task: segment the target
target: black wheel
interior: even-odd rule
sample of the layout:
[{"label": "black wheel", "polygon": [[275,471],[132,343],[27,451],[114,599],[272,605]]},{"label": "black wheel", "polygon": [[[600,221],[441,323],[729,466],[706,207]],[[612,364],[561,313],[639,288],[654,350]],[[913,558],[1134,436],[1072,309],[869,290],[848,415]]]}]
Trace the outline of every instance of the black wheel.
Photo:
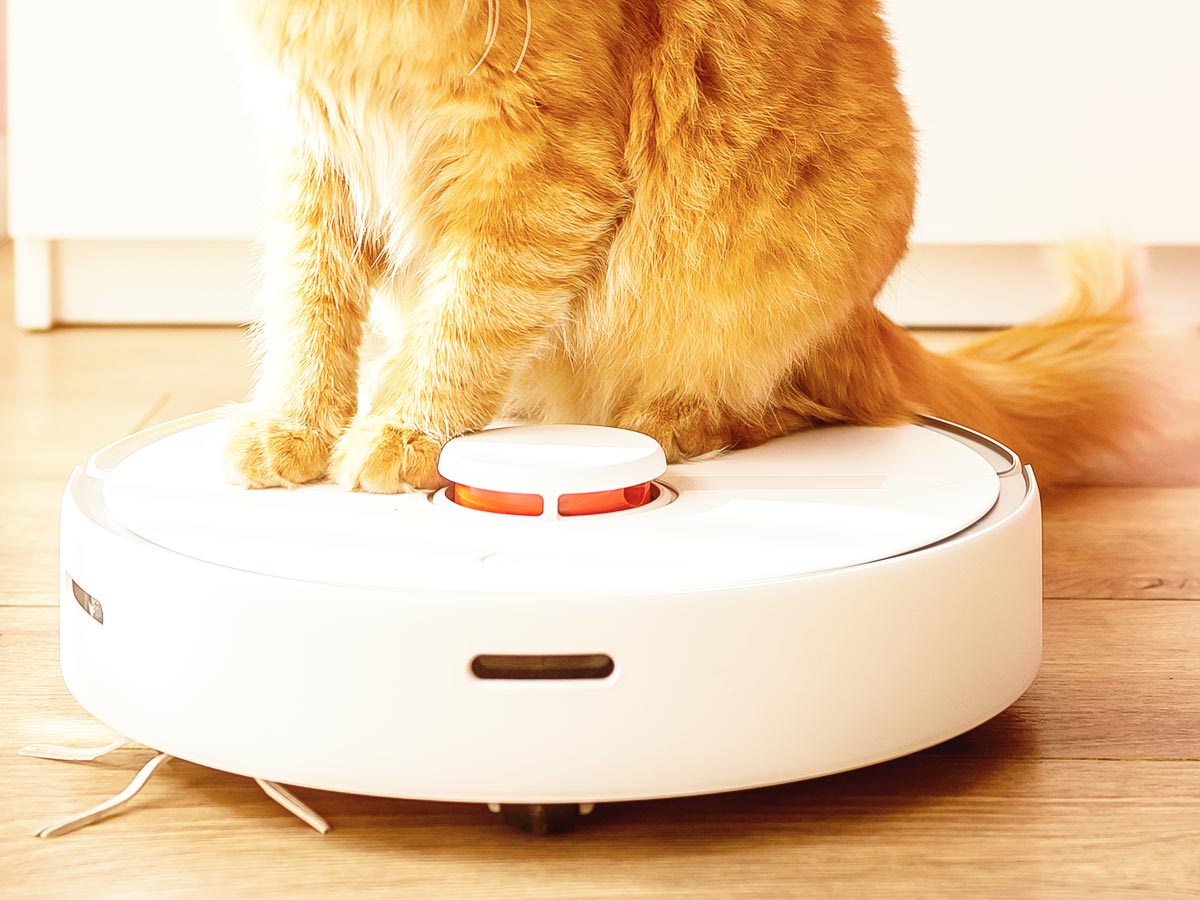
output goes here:
[{"label": "black wheel", "polygon": [[568,831],[580,817],[580,805],[575,803],[567,804],[501,804],[500,813],[509,826],[536,835],[543,835]]}]

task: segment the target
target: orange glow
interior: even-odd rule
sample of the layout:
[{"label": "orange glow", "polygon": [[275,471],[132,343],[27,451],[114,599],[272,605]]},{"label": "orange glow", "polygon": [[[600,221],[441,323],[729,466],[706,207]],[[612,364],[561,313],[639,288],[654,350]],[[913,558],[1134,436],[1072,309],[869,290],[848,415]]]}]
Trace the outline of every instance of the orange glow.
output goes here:
[{"label": "orange glow", "polygon": [[[558,514],[565,517],[600,514],[636,508],[652,501],[656,495],[652,483],[648,482],[621,489],[564,495],[559,498]],[[450,497],[458,504],[471,509],[500,514],[527,516],[540,516],[544,509],[544,500],[540,495],[495,491],[454,484]]]},{"label": "orange glow", "polygon": [[458,504],[469,508],[487,512],[526,516],[540,516],[544,508],[544,501],[541,495],[503,492],[476,488],[456,484],[453,489],[452,499]]},{"label": "orange glow", "polygon": [[558,513],[563,516],[573,516],[597,514],[632,509],[650,502],[654,495],[650,482],[621,489],[565,495],[559,498]]}]

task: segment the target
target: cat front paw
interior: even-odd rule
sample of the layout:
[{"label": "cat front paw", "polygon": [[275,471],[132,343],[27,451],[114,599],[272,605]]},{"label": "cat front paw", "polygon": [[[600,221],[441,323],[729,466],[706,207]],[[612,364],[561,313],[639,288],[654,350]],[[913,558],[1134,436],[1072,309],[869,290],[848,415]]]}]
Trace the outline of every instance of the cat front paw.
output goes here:
[{"label": "cat front paw", "polygon": [[232,420],[226,450],[227,477],[233,483],[246,488],[293,487],[322,478],[326,474],[333,441],[330,435],[297,420],[247,409],[239,413]]},{"label": "cat front paw", "polygon": [[398,493],[414,490],[431,490],[447,484],[436,469],[444,441],[421,430],[393,423],[380,416],[366,416],[353,422],[337,442],[329,469],[335,481],[345,489],[377,493]]}]

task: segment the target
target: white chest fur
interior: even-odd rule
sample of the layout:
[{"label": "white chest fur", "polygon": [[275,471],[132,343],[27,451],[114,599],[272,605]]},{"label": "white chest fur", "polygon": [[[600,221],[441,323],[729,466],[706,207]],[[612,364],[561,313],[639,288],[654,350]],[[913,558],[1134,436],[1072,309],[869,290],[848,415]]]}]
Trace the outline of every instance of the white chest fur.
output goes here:
[{"label": "white chest fur", "polygon": [[407,104],[395,109],[385,109],[370,98],[339,98],[339,102],[327,106],[324,126],[311,129],[309,139],[321,156],[330,160],[345,180],[358,220],[359,233],[369,235],[384,247],[393,267],[402,267],[412,256],[414,245],[415,212],[421,190],[416,177],[416,169],[427,141],[422,138],[423,111]]},{"label": "white chest fur", "polygon": [[[394,269],[403,268],[413,253],[414,211],[424,193],[416,174],[439,138],[433,83],[440,67],[418,47],[448,43],[444,23],[424,20],[405,8],[386,12],[356,8],[344,11],[331,10],[298,36],[264,13],[251,24],[253,57],[249,70],[262,117],[281,137],[285,152],[305,151],[334,168],[347,186],[360,236],[384,248]],[[246,5],[266,8],[270,5],[258,1]]]}]

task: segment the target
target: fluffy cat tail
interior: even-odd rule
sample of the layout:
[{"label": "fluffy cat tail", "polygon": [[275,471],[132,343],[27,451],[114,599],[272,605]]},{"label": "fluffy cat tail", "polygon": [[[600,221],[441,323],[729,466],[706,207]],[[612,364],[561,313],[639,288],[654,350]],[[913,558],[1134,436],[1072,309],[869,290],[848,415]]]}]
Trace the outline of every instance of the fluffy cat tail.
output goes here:
[{"label": "fluffy cat tail", "polygon": [[1184,390],[1200,382],[1182,373],[1182,367],[1196,368],[1195,354],[1165,335],[1155,335],[1136,318],[1136,299],[1141,280],[1141,256],[1114,244],[1071,245],[1061,253],[1060,264],[1070,284],[1068,301],[1051,317],[1001,331],[940,356],[924,349],[896,327],[889,341],[901,385],[913,411],[951,419],[999,439],[1032,464],[1040,480],[1047,483],[1085,481],[1138,482],[1195,481],[1200,474],[1200,408],[1187,409]]}]

